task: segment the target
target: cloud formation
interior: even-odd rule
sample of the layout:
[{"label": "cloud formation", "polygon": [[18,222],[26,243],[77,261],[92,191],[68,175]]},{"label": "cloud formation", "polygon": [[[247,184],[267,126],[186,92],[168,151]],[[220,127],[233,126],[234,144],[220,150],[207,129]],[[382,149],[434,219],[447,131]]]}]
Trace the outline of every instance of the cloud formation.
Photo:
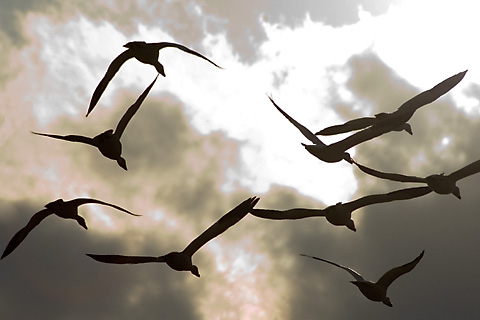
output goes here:
[{"label": "cloud formation", "polygon": [[[369,206],[353,212],[358,232],[330,225],[323,217],[292,221],[269,221],[249,216],[193,256],[202,271],[200,280],[162,265],[113,266],[93,262],[84,253],[160,255],[183,248],[213,222],[248,196],[260,195],[259,208],[286,209],[296,207],[321,208],[360,197],[407,187],[403,184],[377,180],[349,165],[323,164],[302,149],[303,137],[272,107],[265,94],[270,93],[278,104],[313,131],[353,118],[393,110],[413,96],[453,74],[469,68],[466,78],[446,96],[416,112],[411,121],[414,135],[393,132],[356,147],[350,152],[361,163],[380,170],[423,176],[452,171],[480,158],[477,148],[478,124],[478,51],[468,36],[478,22],[467,13],[475,11],[461,0],[451,9],[435,2],[435,13],[412,1],[378,2],[300,3],[264,1],[229,5],[215,1],[151,2],[147,1],[68,3],[19,1],[0,5],[3,29],[0,33],[2,70],[0,96],[4,104],[0,116],[0,176],[4,185],[0,190],[0,243],[5,244],[46,203],[59,198],[92,197],[117,204],[143,216],[136,218],[92,206],[80,208],[90,227],[87,232],[71,221],[50,218],[41,223],[12,255],[0,262],[0,302],[3,314],[10,318],[107,318],[258,319],[365,318],[372,319],[439,318],[470,318],[478,315],[477,302],[479,260],[475,245],[478,235],[478,174],[459,181],[463,199],[433,194],[411,200]],[[156,75],[154,70],[134,60],[124,65],[89,119],[84,117],[91,94],[111,60],[123,50],[122,45],[130,40],[176,41],[200,51],[226,69],[222,70],[173,49],[159,55],[168,70],[166,78],[159,79],[122,137],[128,173],[90,147],[31,135],[30,130],[60,134],[94,135],[116,126],[117,121]],[[331,266],[303,258],[299,253],[319,256],[347,265],[374,281],[386,270],[412,259],[425,248],[425,257],[415,269],[388,288],[394,309],[366,300],[350,282],[349,275]],[[456,23],[446,24],[450,16],[463,16]],[[447,38],[438,31],[449,25]],[[431,23],[423,22],[427,12]]]}]

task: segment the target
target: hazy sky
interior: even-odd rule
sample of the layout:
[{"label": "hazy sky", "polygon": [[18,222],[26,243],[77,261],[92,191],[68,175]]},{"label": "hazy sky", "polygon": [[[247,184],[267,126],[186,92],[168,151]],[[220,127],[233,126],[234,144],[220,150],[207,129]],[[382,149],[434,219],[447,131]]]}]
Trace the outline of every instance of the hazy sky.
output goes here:
[{"label": "hazy sky", "polygon": [[[52,216],[44,220],[11,255],[0,261],[0,315],[6,319],[476,319],[480,317],[479,239],[480,173],[458,182],[463,199],[433,193],[417,199],[370,206],[353,212],[357,232],[329,224],[323,217],[286,222],[261,220],[250,215],[192,256],[202,277],[172,270],[164,264],[112,265],[98,263],[86,257],[84,253],[146,255],[156,256],[183,250],[188,243],[230,209],[252,195],[262,198],[256,208],[290,209],[294,207],[317,208],[415,185],[381,181],[367,176],[347,163],[321,163],[299,144],[308,142],[272,105],[265,94],[272,95],[278,105],[313,132],[353,118],[393,111],[408,99],[460,71],[469,70],[462,82],[438,101],[417,111],[411,121],[414,134],[390,133],[349,150],[358,162],[380,170],[421,176],[452,172],[480,158],[480,59],[478,6],[473,1],[335,1],[235,1],[98,1],[23,0],[0,3],[0,98],[3,103],[0,113],[0,249],[47,203],[59,198],[90,197],[111,202],[142,215],[135,218],[105,207],[85,204],[78,212],[87,220],[88,232],[73,221]],[[159,60],[165,65],[166,78],[160,78],[122,136],[123,152],[129,169],[126,173],[114,162],[103,157],[95,148],[33,135],[29,131],[93,136],[115,126],[123,114],[155,77],[156,70],[133,59],[124,64],[89,117],[84,118],[91,95],[111,62],[130,40],[179,42],[205,55],[225,69],[221,70],[202,60],[175,49],[162,49]],[[413,260],[424,249],[426,255],[412,272],[400,278],[388,289],[394,308],[367,300],[349,281],[354,279],[347,273],[328,264],[301,257],[300,253],[319,256],[353,268],[375,282],[386,270]]]}]

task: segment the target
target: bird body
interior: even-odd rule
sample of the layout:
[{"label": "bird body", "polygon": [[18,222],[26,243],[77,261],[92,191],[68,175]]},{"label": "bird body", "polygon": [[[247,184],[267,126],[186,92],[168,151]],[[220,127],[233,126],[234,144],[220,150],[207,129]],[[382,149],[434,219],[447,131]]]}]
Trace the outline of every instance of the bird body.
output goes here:
[{"label": "bird body", "polygon": [[166,255],[159,257],[159,261],[164,262],[171,268],[177,271],[189,271],[198,277],[200,277],[199,271],[197,266],[193,265],[192,256],[182,252],[178,252],[174,251],[169,253]]},{"label": "bird body", "polygon": [[446,175],[443,173],[441,174],[435,174],[425,177],[424,179],[428,186],[436,193],[445,195],[447,194],[451,194],[455,195],[459,199],[461,199],[460,190],[456,185],[456,181],[450,175]]},{"label": "bird body", "polygon": [[200,277],[198,267],[192,263],[192,256],[197,251],[205,244],[219,235],[238,222],[250,212],[259,200],[257,197],[251,197],[238,205],[233,209],[227,213],[196,238],[190,242],[184,250],[180,252],[174,251],[162,256],[157,257],[143,256],[104,255],[90,254],[86,255],[99,262],[115,264],[123,264],[156,263],[165,263],[171,268],[177,271],[189,271],[195,276]]},{"label": "bird body", "polygon": [[98,147],[101,153],[108,158],[115,160],[121,155],[122,147],[120,140],[114,133],[112,129],[109,129],[104,132],[94,137],[93,140],[96,147]]},{"label": "bird body", "polygon": [[335,163],[344,160],[352,164],[352,160],[350,154],[342,150],[336,151],[328,145],[324,146],[318,145],[309,145],[302,143],[302,144],[309,153],[321,160],[328,163]]},{"label": "bird body", "polygon": [[378,302],[382,302],[387,305],[391,307],[392,305],[389,298],[387,297],[386,288],[384,288],[371,281],[364,280],[360,281],[349,281],[353,284],[358,287],[362,294],[370,300]]},{"label": "bird body", "polygon": [[151,43],[149,44],[143,41],[131,41],[123,46],[127,48],[132,51],[134,57],[139,61],[145,64],[149,64],[154,66],[159,74],[165,77],[164,66],[158,61],[159,57],[159,52],[160,48],[158,48],[158,44]]}]

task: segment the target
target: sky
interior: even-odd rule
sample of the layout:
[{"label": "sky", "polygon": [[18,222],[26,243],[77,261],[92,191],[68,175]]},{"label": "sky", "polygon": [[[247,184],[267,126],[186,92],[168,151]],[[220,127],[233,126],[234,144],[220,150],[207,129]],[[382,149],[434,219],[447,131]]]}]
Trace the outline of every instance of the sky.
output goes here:
[{"label": "sky", "polygon": [[[291,221],[267,221],[250,215],[199,250],[193,257],[202,277],[172,270],[164,264],[122,265],[101,264],[88,258],[84,253],[158,256],[183,249],[200,233],[243,200],[254,195],[261,198],[256,208],[288,209],[293,207],[318,208],[417,185],[382,181],[366,175],[348,163],[323,163],[308,153],[300,144],[309,142],[270,103],[267,93],[289,114],[313,132],[354,118],[393,111],[408,99],[459,72],[469,69],[464,79],[446,95],[417,111],[410,121],[414,135],[392,132],[348,150],[359,163],[379,170],[420,176],[453,171],[479,159],[480,111],[480,48],[475,37],[480,27],[477,3],[465,0],[449,1],[378,0],[358,1],[232,1],[202,0],[182,1],[92,1],[3,1],[0,5],[0,97],[2,104],[0,111],[0,246],[5,245],[44,205],[59,198],[89,197],[111,202],[143,216],[133,217],[103,206],[83,205],[79,210],[90,228],[85,231],[74,221],[51,216],[38,225],[12,254],[0,261],[0,309],[4,319],[158,319],[475,319],[480,316],[478,235],[480,175],[473,175],[458,182],[463,199],[432,193],[416,199],[369,206],[353,212],[357,232],[331,225],[322,217]],[[183,44],[214,60],[223,70],[174,48],[161,50],[159,59],[165,67],[166,77],[159,78],[122,137],[123,153],[129,169],[125,171],[91,147],[33,135],[29,131],[93,136],[115,126],[123,114],[156,76],[155,68],[132,59],[123,65],[89,117],[85,116],[91,95],[112,60],[124,50],[123,44],[135,40],[151,42],[169,41]],[[414,259],[423,249],[426,253],[416,268],[393,283],[388,291],[394,308],[366,299],[352,283],[350,274],[325,263],[301,257],[300,253],[322,257],[352,268],[374,282],[386,271]],[[325,137],[327,144],[343,137]]]}]

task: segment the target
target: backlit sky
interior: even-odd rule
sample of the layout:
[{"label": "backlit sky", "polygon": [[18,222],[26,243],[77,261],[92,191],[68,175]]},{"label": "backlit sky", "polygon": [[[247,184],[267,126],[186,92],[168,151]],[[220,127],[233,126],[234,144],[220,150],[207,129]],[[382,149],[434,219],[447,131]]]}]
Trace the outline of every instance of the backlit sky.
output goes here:
[{"label": "backlit sky", "polygon": [[[180,250],[236,204],[253,195],[262,198],[256,208],[288,209],[293,207],[320,208],[378,193],[414,186],[369,178],[348,163],[321,163],[299,144],[308,142],[272,105],[265,94],[271,94],[280,107],[313,131],[354,118],[392,111],[408,99],[456,73],[469,69],[463,81],[439,100],[418,110],[411,121],[414,134],[390,133],[349,150],[356,161],[379,170],[420,176],[452,172],[480,158],[480,59],[478,5],[473,1],[324,1],[150,1],[95,1],[25,0],[0,3],[0,100],[0,249],[47,203],[59,198],[90,197],[111,202],[142,215],[136,218],[107,208],[91,205],[80,206],[79,213],[87,219],[88,232],[74,222],[53,216],[44,220],[11,255],[0,261],[0,313],[2,319],[448,319],[474,319],[480,317],[479,239],[480,173],[458,182],[463,200],[432,193],[421,198],[371,206],[352,213],[358,232],[329,224],[323,217],[294,221],[268,221],[249,216],[197,252],[192,259],[199,266],[201,278],[157,264],[123,266],[100,264],[86,257],[84,253],[146,255],[156,256]],[[129,170],[125,171],[92,147],[32,135],[29,131],[93,136],[115,126],[123,114],[155,77],[156,70],[133,59],[124,64],[89,117],[84,118],[91,95],[110,63],[132,40],[179,42],[205,55],[225,69],[218,69],[202,60],[173,48],[161,50],[160,61],[165,65],[166,78],[160,78],[122,136],[123,151]],[[353,268],[374,282],[387,270],[412,260],[424,249],[426,255],[412,272],[400,278],[388,289],[394,308],[367,300],[349,281],[354,279],[346,272],[325,263],[300,257],[300,253],[319,256]]]}]

